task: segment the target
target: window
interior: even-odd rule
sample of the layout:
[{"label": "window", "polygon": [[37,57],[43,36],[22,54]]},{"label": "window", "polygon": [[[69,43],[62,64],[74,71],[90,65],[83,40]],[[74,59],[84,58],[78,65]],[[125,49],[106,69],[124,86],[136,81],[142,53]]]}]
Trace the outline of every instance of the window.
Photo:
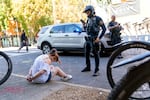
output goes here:
[{"label": "window", "polygon": [[80,29],[76,26],[72,24],[70,25],[65,25],[65,33],[72,33],[76,30],[78,30]]},{"label": "window", "polygon": [[64,33],[64,26],[62,25],[60,26],[55,26],[51,29],[50,33]]}]

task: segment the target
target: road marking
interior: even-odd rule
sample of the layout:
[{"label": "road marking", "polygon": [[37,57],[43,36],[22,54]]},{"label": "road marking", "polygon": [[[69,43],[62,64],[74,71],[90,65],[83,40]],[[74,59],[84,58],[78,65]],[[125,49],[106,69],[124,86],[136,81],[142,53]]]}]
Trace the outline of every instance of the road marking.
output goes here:
[{"label": "road marking", "polygon": [[26,78],[26,76],[13,73],[10,75],[22,78]]},{"label": "road marking", "polygon": [[33,61],[31,60],[25,60],[21,62],[25,64],[27,63],[27,64]]}]

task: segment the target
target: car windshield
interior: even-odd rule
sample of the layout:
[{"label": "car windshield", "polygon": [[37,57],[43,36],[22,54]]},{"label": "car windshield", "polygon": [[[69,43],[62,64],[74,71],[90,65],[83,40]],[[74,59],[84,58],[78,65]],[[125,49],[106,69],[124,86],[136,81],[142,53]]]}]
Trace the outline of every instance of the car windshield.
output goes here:
[{"label": "car windshield", "polygon": [[48,28],[49,27],[45,27],[41,28],[41,30],[39,32],[39,34],[44,34],[45,32]]}]

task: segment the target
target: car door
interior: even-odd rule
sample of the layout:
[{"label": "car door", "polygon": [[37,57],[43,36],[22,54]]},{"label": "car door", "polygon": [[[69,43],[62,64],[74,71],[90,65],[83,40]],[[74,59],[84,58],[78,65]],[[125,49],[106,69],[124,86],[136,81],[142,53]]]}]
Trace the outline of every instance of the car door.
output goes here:
[{"label": "car door", "polygon": [[49,36],[51,40],[50,39],[52,47],[67,47],[68,46],[68,42],[65,37],[66,37],[65,32],[65,26],[60,24],[59,26],[59,24],[57,25],[52,27],[52,29],[50,31],[50,35]]},{"label": "car door", "polygon": [[67,46],[71,48],[83,48],[85,40],[84,38],[85,34],[84,32],[83,34],[81,27],[77,26],[79,25],[73,24],[67,24],[69,25],[65,25],[65,30],[64,39],[63,40],[67,41]]}]

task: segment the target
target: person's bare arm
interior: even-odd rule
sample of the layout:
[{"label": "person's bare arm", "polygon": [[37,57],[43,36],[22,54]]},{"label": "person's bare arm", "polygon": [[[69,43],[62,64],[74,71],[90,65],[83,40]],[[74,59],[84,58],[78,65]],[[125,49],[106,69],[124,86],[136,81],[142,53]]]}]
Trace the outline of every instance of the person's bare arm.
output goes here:
[{"label": "person's bare arm", "polygon": [[32,76],[32,72],[31,67],[28,74],[28,76]]},{"label": "person's bare arm", "polygon": [[46,72],[46,70],[42,70],[38,72],[33,76],[29,76],[28,75],[27,80],[30,82],[35,79],[37,78]]},{"label": "person's bare arm", "polygon": [[46,70],[42,70],[38,72],[33,76],[32,75],[32,80],[36,79],[37,78],[46,72]]}]

